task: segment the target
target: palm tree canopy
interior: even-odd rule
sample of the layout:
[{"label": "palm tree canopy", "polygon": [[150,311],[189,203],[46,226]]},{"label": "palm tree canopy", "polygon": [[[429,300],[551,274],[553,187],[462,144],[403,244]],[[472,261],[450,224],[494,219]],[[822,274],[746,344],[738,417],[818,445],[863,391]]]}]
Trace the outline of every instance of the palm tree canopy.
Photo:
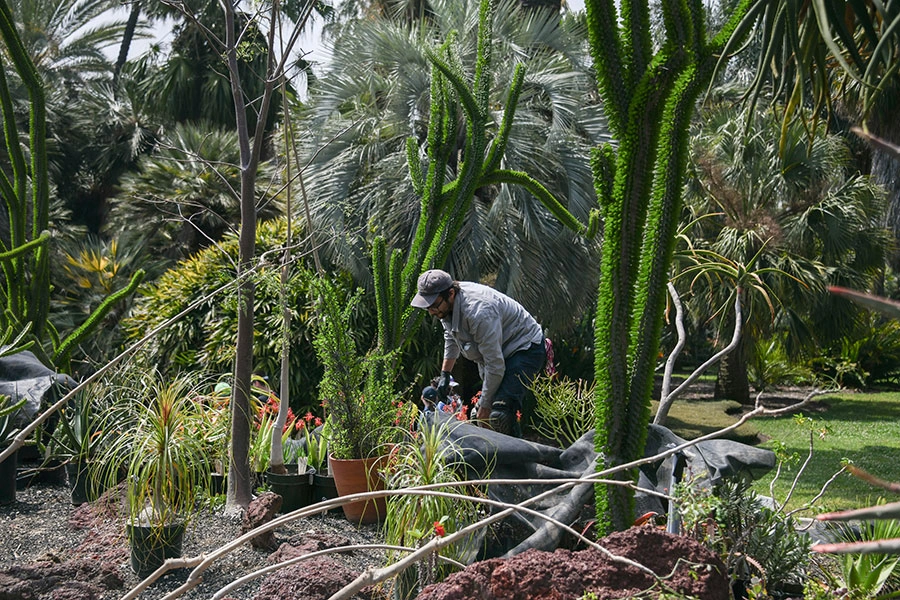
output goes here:
[{"label": "palm tree canopy", "polygon": [[111,63],[104,53],[105,49],[119,43],[124,27],[123,21],[108,18],[110,10],[118,7],[119,3],[113,0],[11,0],[10,5],[26,48],[30,53],[35,66],[44,79],[49,90],[66,82],[81,81],[110,73]]},{"label": "palm tree canopy", "polygon": [[[172,258],[183,258],[219,239],[227,232],[236,229],[239,219],[240,160],[237,133],[204,124],[184,124],[175,126],[161,142],[156,152],[140,159],[137,172],[126,174],[121,183],[121,191],[113,200],[108,226],[111,231],[121,232],[127,243],[138,243],[134,240],[150,237],[150,247],[155,253]],[[257,212],[260,219],[270,219],[282,213],[282,204],[275,201],[275,190],[269,189],[272,170],[268,162],[260,165]]]},{"label": "palm tree canopy", "polygon": [[[479,2],[433,1],[434,17],[424,23],[407,24],[385,19],[356,20],[343,27],[335,43],[332,64],[303,115],[305,128],[309,130],[305,155],[312,157],[306,178],[312,201],[314,228],[329,235],[328,252],[332,261],[349,269],[359,281],[367,281],[367,246],[376,235],[382,235],[392,247],[408,247],[419,214],[419,202],[409,178],[406,163],[406,139],[417,139],[420,156],[424,155],[430,103],[429,49],[453,35],[453,50],[467,70],[475,68]],[[516,63],[524,63],[528,70],[502,166],[530,174],[563,200],[570,212],[585,222],[596,202],[588,159],[589,148],[607,136],[586,63],[586,37],[573,19],[560,21],[557,14],[523,12],[513,0],[503,0],[496,5],[492,59],[494,109],[488,128],[496,131],[503,116],[505,98]],[[596,246],[567,232],[537,199],[520,189],[503,185],[480,188],[447,265],[456,278],[484,280],[521,301],[548,326],[568,324],[591,305],[596,281],[589,274]],[[458,168],[453,158],[448,168]]]},{"label": "palm tree canopy", "polygon": [[[773,328],[777,317],[780,326],[794,334],[788,347],[798,352],[805,341],[827,343],[845,334],[857,319],[856,310],[824,293],[827,285],[866,288],[883,268],[888,235],[880,223],[884,207],[884,192],[868,178],[850,170],[851,158],[845,141],[841,137],[820,132],[811,138],[800,123],[791,124],[784,132],[775,116],[755,113],[748,131],[745,118],[730,108],[710,114],[692,141],[692,170],[686,201],[695,248],[705,248],[735,264],[759,273],[761,295],[748,297],[748,336],[759,336]],[[730,305],[730,300],[720,297],[714,306]]]}]

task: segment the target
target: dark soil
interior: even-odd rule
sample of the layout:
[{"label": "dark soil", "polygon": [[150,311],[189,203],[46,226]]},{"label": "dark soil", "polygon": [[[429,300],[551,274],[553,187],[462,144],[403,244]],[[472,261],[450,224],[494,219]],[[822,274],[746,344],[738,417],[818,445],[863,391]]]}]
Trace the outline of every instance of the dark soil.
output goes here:
[{"label": "dark soil", "polygon": [[[610,552],[636,560],[664,578],[660,582],[630,566],[614,562],[598,550],[559,550],[552,553],[529,551],[511,559],[492,559],[471,565],[465,570],[450,576],[442,583],[425,589],[420,599],[577,599],[590,590],[600,598],[620,598],[645,593],[649,599],[668,589],[706,599],[726,599],[728,594],[721,564],[710,552],[687,538],[671,536],[650,527],[638,527],[599,541]],[[0,507],[0,600],[101,600],[121,597],[140,582],[129,566],[129,551],[115,502],[100,501],[73,508],[65,483],[40,483],[17,492],[17,503]],[[377,526],[358,528],[339,515],[324,514],[298,520],[276,531],[277,550],[271,551],[244,546],[211,566],[198,587],[184,594],[183,598],[211,598],[217,591],[247,573],[305,553],[343,545],[380,542]],[[328,598],[368,568],[382,566],[384,554],[371,549],[317,557],[258,578],[224,596],[234,600],[316,600]],[[205,509],[191,524],[185,538],[184,557],[192,557],[209,552],[239,536],[241,519],[220,509]],[[140,598],[159,599],[177,588],[187,579],[188,569],[171,572],[152,585]],[[355,598],[375,600],[386,597],[383,591],[369,588]]]}]

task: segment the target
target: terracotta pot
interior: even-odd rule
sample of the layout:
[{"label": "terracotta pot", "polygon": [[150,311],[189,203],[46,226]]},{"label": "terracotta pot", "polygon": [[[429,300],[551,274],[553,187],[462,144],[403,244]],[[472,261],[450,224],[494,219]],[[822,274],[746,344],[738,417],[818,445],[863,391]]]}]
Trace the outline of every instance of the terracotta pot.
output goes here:
[{"label": "terracotta pot", "polygon": [[[334,479],[339,496],[384,489],[384,482],[378,475],[377,470],[386,457],[377,457],[361,459],[339,459],[329,456],[329,466],[330,472]],[[364,524],[372,524],[383,520],[386,514],[386,499],[382,497],[376,499],[355,501],[342,506],[346,518],[353,523]]]}]

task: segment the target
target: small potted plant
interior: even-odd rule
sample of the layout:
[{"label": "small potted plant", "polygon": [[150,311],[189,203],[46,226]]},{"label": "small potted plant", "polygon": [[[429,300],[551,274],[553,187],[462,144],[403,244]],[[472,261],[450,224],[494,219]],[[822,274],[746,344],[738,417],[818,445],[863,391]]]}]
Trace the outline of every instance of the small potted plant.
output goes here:
[{"label": "small potted plant", "polygon": [[[314,345],[324,369],[319,395],[331,421],[329,468],[340,496],[383,488],[383,481],[378,472],[384,460],[385,450],[396,437],[395,424],[399,402],[391,374],[394,356],[372,352],[362,355],[351,333],[353,312],[361,297],[359,293],[346,300],[331,281],[321,280],[319,284],[318,314]],[[361,523],[372,523],[383,519],[385,512],[384,497],[376,500],[352,502],[344,505],[343,510],[348,520]]]},{"label": "small potted plant", "polygon": [[181,545],[186,525],[196,508],[195,497],[209,482],[211,461],[202,439],[197,435],[200,403],[192,381],[182,375],[166,383],[152,376],[133,379],[133,384],[124,387],[116,409],[105,427],[110,431],[110,443],[105,445],[98,459],[102,479],[113,486],[118,480],[120,469],[124,469],[127,516],[126,529],[131,547],[131,567],[138,575],[145,576],[151,573],[168,558],[181,556]]},{"label": "small potted plant", "polygon": [[[9,397],[0,395],[0,451],[5,450],[11,443],[18,431],[13,418],[15,413],[26,403],[25,398],[14,404]],[[0,504],[10,504],[15,502],[16,497],[17,456],[14,451],[10,456],[0,463]]]},{"label": "small potted plant", "polygon": [[102,396],[97,394],[100,386],[93,386],[82,391],[60,410],[60,419],[50,439],[50,453],[65,464],[71,490],[71,501],[74,506],[97,498],[102,490],[97,480],[93,477],[92,460],[97,454],[103,439],[102,419],[105,412],[102,406]]}]

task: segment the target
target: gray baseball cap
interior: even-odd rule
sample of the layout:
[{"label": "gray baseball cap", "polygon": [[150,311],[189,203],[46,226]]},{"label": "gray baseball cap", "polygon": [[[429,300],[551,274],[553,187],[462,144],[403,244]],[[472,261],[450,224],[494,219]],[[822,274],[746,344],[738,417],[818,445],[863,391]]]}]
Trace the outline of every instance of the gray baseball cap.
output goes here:
[{"label": "gray baseball cap", "polygon": [[429,308],[437,299],[441,292],[448,290],[453,284],[453,278],[445,271],[438,269],[432,269],[421,274],[417,283],[418,293],[412,300],[411,305],[418,308],[425,309]]}]

